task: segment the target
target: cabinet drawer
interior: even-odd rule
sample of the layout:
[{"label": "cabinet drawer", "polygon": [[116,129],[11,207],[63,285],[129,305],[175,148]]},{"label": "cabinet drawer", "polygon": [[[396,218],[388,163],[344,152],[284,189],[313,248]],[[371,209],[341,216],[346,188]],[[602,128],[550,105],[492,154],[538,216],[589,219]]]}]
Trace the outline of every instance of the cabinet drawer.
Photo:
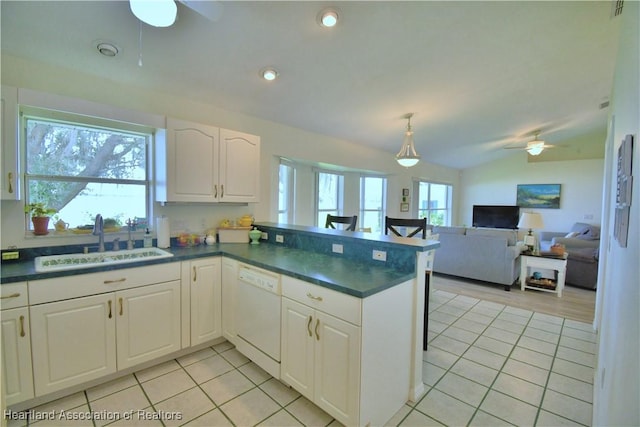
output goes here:
[{"label": "cabinet drawer", "polygon": [[0,308],[4,310],[12,308],[21,307],[28,305],[27,282],[15,283],[5,284],[0,286]]},{"label": "cabinet drawer", "polygon": [[30,304],[32,305],[114,291],[176,280],[180,280],[180,262],[173,262],[164,264],[133,268],[127,268],[104,272],[77,275],[32,281],[28,284]]},{"label": "cabinet drawer", "polygon": [[337,317],[358,326],[361,325],[361,299],[320,286],[306,282],[287,276],[282,275],[282,295],[301,303]]}]

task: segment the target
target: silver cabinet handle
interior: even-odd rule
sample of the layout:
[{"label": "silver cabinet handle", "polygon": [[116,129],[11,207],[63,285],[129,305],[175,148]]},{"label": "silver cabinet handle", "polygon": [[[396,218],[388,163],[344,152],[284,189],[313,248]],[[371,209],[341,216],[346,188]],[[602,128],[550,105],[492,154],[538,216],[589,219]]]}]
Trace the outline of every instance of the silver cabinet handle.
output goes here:
[{"label": "silver cabinet handle", "polygon": [[224,186],[225,185],[221,184],[221,198],[225,197],[224,196]]},{"label": "silver cabinet handle", "polygon": [[218,196],[217,185],[218,184],[214,185],[214,198],[217,198]]},{"label": "silver cabinet handle", "polygon": [[307,327],[309,336],[312,337],[311,325],[312,321],[312,316],[309,316]]},{"label": "silver cabinet handle", "polygon": [[323,298],[320,296],[315,296],[309,292],[307,293],[307,297],[316,301],[323,301]]},{"label": "silver cabinet handle", "polygon": [[123,297],[119,298],[119,303],[120,307],[119,314],[121,317],[123,314],[123,298],[121,298]]},{"label": "silver cabinet handle", "polygon": [[319,319],[316,319],[316,323],[315,330],[316,339],[319,341],[320,339],[318,330],[319,326]]},{"label": "silver cabinet handle", "polygon": [[111,319],[112,317],[112,302],[110,299],[108,302],[109,313],[108,311],[108,318]]},{"label": "silver cabinet handle", "polygon": [[122,279],[110,280],[106,280],[102,283],[107,284],[111,284],[125,282],[126,280],[126,278],[120,278]]},{"label": "silver cabinet handle", "polygon": [[9,194],[13,194],[14,190],[13,189],[13,174],[14,173],[10,172],[8,174],[8,192]]},{"label": "silver cabinet handle", "polygon": [[14,293],[12,294],[0,297],[0,299],[7,299],[20,297],[22,295],[19,293]]},{"label": "silver cabinet handle", "polygon": [[193,268],[193,282],[196,282],[197,280],[197,270],[195,266]]}]

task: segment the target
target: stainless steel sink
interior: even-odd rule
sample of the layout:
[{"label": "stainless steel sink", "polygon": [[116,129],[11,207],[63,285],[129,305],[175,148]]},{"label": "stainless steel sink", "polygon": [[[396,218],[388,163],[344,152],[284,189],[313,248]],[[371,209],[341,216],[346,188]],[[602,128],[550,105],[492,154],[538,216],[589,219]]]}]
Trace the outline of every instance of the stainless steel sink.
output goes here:
[{"label": "stainless steel sink", "polygon": [[158,248],[153,247],[151,248],[140,248],[129,250],[125,250],[84,254],[73,254],[55,255],[36,257],[34,260],[36,272],[45,272],[86,268],[107,265],[119,264],[171,257],[173,254]]}]

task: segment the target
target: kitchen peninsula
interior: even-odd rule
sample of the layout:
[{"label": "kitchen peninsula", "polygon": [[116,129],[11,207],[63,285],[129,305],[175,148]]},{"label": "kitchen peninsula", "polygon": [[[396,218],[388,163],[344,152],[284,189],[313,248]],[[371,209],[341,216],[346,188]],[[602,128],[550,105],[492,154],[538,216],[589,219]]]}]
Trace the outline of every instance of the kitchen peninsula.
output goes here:
[{"label": "kitchen peninsula", "polygon": [[[32,262],[2,265],[2,291],[8,283],[27,282],[29,294],[55,278],[73,276],[85,277],[117,271],[133,272],[151,265],[180,265],[181,318],[182,354],[200,348],[184,337],[189,334],[189,312],[194,306],[188,290],[193,291],[191,272],[195,273],[198,260],[222,259],[223,267],[216,269],[223,287],[217,298],[223,299],[221,320],[225,338],[235,343],[233,333],[228,336],[224,313],[235,301],[226,301],[225,282],[236,281],[234,274],[224,276],[228,266],[242,265],[280,275],[282,286],[282,364],[279,379],[295,388],[342,423],[349,425],[382,425],[408,400],[416,400],[423,394],[422,371],[422,349],[424,297],[424,254],[438,247],[438,242],[269,223],[255,224],[268,237],[258,245],[233,243],[170,249],[174,256],[160,260],[116,266],[36,274]],[[292,346],[284,347],[289,333],[294,333],[297,312],[312,313],[302,318],[303,336],[312,338],[306,344],[314,347],[307,356],[312,356],[311,389],[301,382],[298,368],[309,363],[291,352]],[[323,357],[331,357],[332,352],[323,352],[330,332],[338,330],[329,322],[334,320],[354,331],[353,335],[339,334],[332,336],[329,344],[338,349],[346,348],[346,359],[353,360],[342,369],[338,366],[322,366]],[[373,260],[372,250],[385,252],[386,261]],[[36,389],[35,398],[15,405],[25,408],[40,397]],[[121,370],[119,365],[115,375],[130,372],[134,367]],[[164,354],[164,360],[174,357],[177,353]],[[339,245],[342,253],[334,253],[335,245]],[[30,300],[32,312],[38,301]]]}]

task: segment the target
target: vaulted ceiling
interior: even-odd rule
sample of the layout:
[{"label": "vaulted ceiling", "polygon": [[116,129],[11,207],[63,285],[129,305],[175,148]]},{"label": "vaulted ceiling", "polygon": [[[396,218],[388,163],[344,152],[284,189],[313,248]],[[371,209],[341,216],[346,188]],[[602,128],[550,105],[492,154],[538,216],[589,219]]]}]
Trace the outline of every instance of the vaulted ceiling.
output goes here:
[{"label": "vaulted ceiling", "polygon": [[[399,150],[407,123],[404,114],[414,112],[412,123],[417,149],[426,161],[462,169],[515,153],[503,147],[524,146],[539,129],[541,139],[578,154],[594,139],[603,146],[608,112],[607,103],[613,80],[619,18],[612,17],[611,1],[486,2],[428,1],[322,1],[250,1],[217,2],[219,16],[213,22],[179,2],[177,23],[164,29],[143,25],[132,14],[127,1],[1,1],[2,53],[54,64],[129,85],[166,92],[298,128],[385,150],[392,156]],[[330,29],[319,26],[316,15],[329,5],[338,9],[339,25]],[[116,44],[120,53],[111,59],[97,53],[96,42],[101,40]],[[268,83],[259,77],[259,69],[271,65],[279,70],[279,79]]]}]

